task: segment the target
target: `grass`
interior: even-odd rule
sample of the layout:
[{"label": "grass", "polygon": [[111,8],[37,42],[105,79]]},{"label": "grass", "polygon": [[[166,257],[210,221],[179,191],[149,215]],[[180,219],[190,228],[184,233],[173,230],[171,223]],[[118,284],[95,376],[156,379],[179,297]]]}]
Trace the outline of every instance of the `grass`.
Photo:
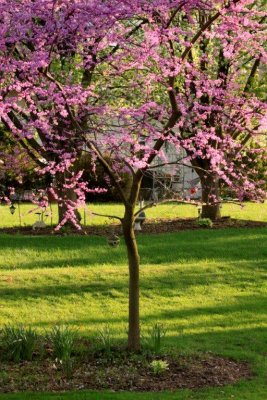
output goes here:
[{"label": "grass", "polygon": [[[251,203],[246,203],[243,209],[239,205],[233,204],[224,204],[222,210],[222,215],[229,215],[234,218],[241,219],[246,219],[258,221],[263,221],[267,222],[267,201],[263,204]],[[170,204],[162,204],[147,210],[146,213],[148,218],[152,219],[163,218],[196,218],[198,214],[196,206],[188,205],[180,205],[172,203]],[[92,215],[92,212],[100,214],[123,216],[123,208],[122,204],[110,203],[100,204],[88,204],[86,214],[85,212],[86,225],[99,225],[110,224],[111,220],[106,218]],[[11,215],[8,205],[0,205],[0,228],[19,226],[20,223],[19,218],[18,205],[15,203],[16,209],[14,215]],[[21,222],[22,226],[32,225],[39,217],[35,213],[41,211],[31,204],[24,203],[20,205],[21,213]],[[56,205],[52,205],[52,219],[50,214],[45,219],[45,221],[48,225],[57,223],[57,209]],[[84,223],[84,211],[81,209],[81,214],[83,218],[82,222]],[[113,223],[117,221],[112,220]]]},{"label": "grass", "polygon": [[[250,382],[241,382],[232,386],[193,391],[186,390],[171,394],[96,393],[92,392],[55,395],[37,394],[0,395],[0,400],[88,400],[106,399],[123,400],[139,399],[144,400],[218,400],[234,399],[239,400],[266,400],[267,352],[267,339],[266,335],[267,319],[266,311],[267,303],[267,229],[234,229],[189,231],[162,235],[138,236],[142,264],[141,271],[141,307],[142,325],[144,329],[156,323],[163,323],[167,330],[167,346],[186,354],[209,351],[236,359],[249,361],[255,374]],[[106,324],[109,324],[114,338],[126,341],[127,317],[127,271],[124,244],[117,249],[108,248],[104,237],[35,237],[0,235],[0,325],[11,323],[27,324],[43,332],[57,323],[63,323],[79,329],[81,335],[91,337]]]},{"label": "grass", "polygon": [[[27,394],[3,395],[2,399],[9,400],[233,400],[241,399],[244,400],[266,400],[266,387],[262,388],[261,392],[257,390],[257,393],[253,392],[254,388],[251,384],[244,385],[243,383],[242,388],[238,385],[234,387],[228,387],[224,388],[198,391],[181,390],[180,392],[159,394],[151,393],[109,393],[103,392],[99,393],[93,392],[82,393],[54,394],[35,394],[31,393]],[[239,393],[241,389],[243,393]]]}]

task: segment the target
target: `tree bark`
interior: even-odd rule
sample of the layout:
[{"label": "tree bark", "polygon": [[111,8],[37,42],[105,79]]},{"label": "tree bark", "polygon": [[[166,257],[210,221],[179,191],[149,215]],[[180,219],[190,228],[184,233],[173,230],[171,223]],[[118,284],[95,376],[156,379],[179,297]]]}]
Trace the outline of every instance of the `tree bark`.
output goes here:
[{"label": "tree bark", "polygon": [[221,218],[220,205],[218,202],[220,192],[219,191],[219,184],[218,179],[214,178],[214,177],[209,175],[201,176],[202,199],[202,203],[204,203],[202,207],[201,218],[209,218],[212,220],[216,220]]},{"label": "tree bark", "polygon": [[[58,222],[61,223],[64,218],[65,214],[67,210],[67,202],[70,201],[76,203],[77,199],[77,196],[75,192],[71,189],[64,189],[64,191],[60,193],[60,197],[62,196],[63,201],[59,201],[58,206]],[[78,222],[80,222],[81,218],[81,216],[78,210],[75,210],[75,214]],[[68,225],[72,225],[71,221],[69,221],[65,224]]]},{"label": "tree bark", "polygon": [[[77,195],[73,189],[71,188],[64,188],[63,184],[64,184],[65,179],[63,175],[59,173],[56,177],[56,187],[54,188],[59,198],[57,201],[58,203],[58,223],[61,223],[64,218],[68,208],[67,205],[69,201],[76,203],[77,201]],[[75,212],[76,218],[78,222],[81,220],[81,216],[78,210],[75,210]],[[66,225],[70,226],[74,225],[70,222],[72,221],[67,221]]]},{"label": "tree bark", "polygon": [[123,222],[123,232],[126,245],[127,249],[129,270],[129,309],[128,332],[128,349],[132,351],[140,351],[140,327],[139,304],[139,297],[140,293],[139,284],[139,275],[140,259],[134,229],[134,206],[132,207],[126,207]]},{"label": "tree bark", "polygon": [[220,195],[219,179],[210,172],[211,169],[209,161],[198,158],[192,160],[192,164],[194,168],[200,179],[201,185],[201,195],[202,205],[201,218],[209,218],[212,220],[216,220],[221,218],[220,205],[219,201]]}]

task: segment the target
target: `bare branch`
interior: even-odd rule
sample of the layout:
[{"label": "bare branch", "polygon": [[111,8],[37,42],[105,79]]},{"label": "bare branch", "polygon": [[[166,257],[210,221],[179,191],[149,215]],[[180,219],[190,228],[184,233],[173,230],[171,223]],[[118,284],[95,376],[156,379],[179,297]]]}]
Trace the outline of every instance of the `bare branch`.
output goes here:
[{"label": "bare branch", "polygon": [[256,74],[260,65],[261,61],[261,57],[260,57],[255,60],[250,72],[250,73],[245,86],[244,89],[244,94],[248,93],[251,87]]},{"label": "bare branch", "polygon": [[149,208],[151,208],[155,206],[156,208],[157,204],[158,203],[152,202],[150,203],[149,203],[143,207],[138,210],[134,215],[134,217],[136,217],[142,212]]},{"label": "bare branch", "polygon": [[186,1],[183,1],[176,9],[171,16],[166,26],[166,28],[169,28],[172,22],[178,13],[183,7],[186,3]]},{"label": "bare branch", "polygon": [[91,214],[95,216],[105,217],[111,219],[117,219],[121,221],[121,223],[123,219],[117,216],[112,215],[108,215],[96,213],[92,212]]}]

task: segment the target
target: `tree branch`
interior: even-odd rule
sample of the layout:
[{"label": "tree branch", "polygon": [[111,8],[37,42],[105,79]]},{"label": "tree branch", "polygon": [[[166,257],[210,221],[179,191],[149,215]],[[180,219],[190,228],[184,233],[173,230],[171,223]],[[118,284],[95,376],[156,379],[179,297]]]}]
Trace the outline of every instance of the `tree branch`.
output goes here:
[{"label": "tree branch", "polygon": [[260,57],[255,60],[250,72],[250,73],[245,86],[244,89],[244,94],[248,93],[251,88],[252,84],[256,74],[261,62],[261,57]]},{"label": "tree branch", "polygon": [[[209,29],[216,20],[221,17],[222,13],[222,10],[220,10],[205,23],[201,28],[195,35],[192,39],[189,46],[185,49],[181,56],[181,60],[184,61],[191,50],[193,45],[194,45],[207,29]],[[223,8],[226,9],[230,8],[231,4],[231,2],[230,2]],[[235,4],[241,1],[239,0],[234,0],[234,2]]]},{"label": "tree branch", "polygon": [[120,220],[121,223],[123,219],[117,216],[112,215],[108,215],[102,214],[91,212],[92,215],[96,216],[105,217],[111,219],[116,219]]},{"label": "tree branch", "polygon": [[172,22],[178,13],[184,6],[185,4],[186,6],[186,1],[183,1],[176,9],[171,16],[167,24],[166,23],[166,28],[167,30],[170,26]]},{"label": "tree branch", "polygon": [[[89,147],[96,155],[102,165],[110,177],[119,192],[121,197],[124,204],[127,204],[128,202],[125,196],[121,186],[116,178],[116,176],[112,168],[109,164],[104,158],[97,146],[94,142],[90,140],[86,140],[86,143]],[[63,88],[61,84],[51,75],[46,71],[42,71],[47,78],[48,79],[55,84],[60,91],[61,92],[66,104],[66,109],[71,120],[73,124],[81,134],[84,134],[84,130],[76,119],[69,105]]]}]

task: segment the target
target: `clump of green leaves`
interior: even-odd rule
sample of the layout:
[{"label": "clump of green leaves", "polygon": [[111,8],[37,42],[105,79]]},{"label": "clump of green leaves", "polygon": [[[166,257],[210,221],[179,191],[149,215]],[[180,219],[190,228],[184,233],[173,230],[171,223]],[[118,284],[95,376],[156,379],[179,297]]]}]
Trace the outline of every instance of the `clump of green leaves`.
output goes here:
[{"label": "clump of green leaves", "polygon": [[15,326],[7,325],[2,329],[1,334],[1,345],[3,353],[8,360],[16,362],[23,361],[21,360],[31,361],[32,359],[35,347],[38,337],[37,333],[30,327],[26,328],[22,326]]},{"label": "clump of green leaves", "polygon": [[164,342],[164,339],[166,335],[166,330],[162,324],[157,323],[149,329],[147,335],[143,338],[145,346],[149,348],[153,352],[156,354],[160,353],[161,350]]},{"label": "clump of green leaves", "polygon": [[52,347],[53,355],[55,359],[63,361],[69,360],[74,349],[74,343],[76,336],[77,332],[69,327],[62,325],[63,326],[57,325],[47,335],[47,340],[51,343]]},{"label": "clump of green leaves", "polygon": [[73,369],[73,361],[71,357],[74,350],[74,344],[77,333],[76,331],[66,326],[62,325],[63,326],[57,325],[52,330],[52,331],[47,334],[47,340],[51,343],[53,354],[55,360],[62,368],[68,379],[70,379],[72,375]]},{"label": "clump of green leaves", "polygon": [[153,360],[150,364],[150,366],[152,370],[155,375],[159,375],[165,372],[169,369],[169,363],[163,360]]},{"label": "clump of green leaves", "polygon": [[198,225],[202,227],[207,227],[211,228],[213,227],[213,223],[211,219],[209,218],[199,218],[198,221]]},{"label": "clump of green leaves", "polygon": [[4,385],[9,383],[10,380],[9,375],[6,371],[0,371],[0,385]]},{"label": "clump of green leaves", "polygon": [[112,337],[112,333],[109,325],[105,325],[99,330],[96,337],[98,346],[107,353],[109,354],[111,351],[112,344],[113,340]]}]

